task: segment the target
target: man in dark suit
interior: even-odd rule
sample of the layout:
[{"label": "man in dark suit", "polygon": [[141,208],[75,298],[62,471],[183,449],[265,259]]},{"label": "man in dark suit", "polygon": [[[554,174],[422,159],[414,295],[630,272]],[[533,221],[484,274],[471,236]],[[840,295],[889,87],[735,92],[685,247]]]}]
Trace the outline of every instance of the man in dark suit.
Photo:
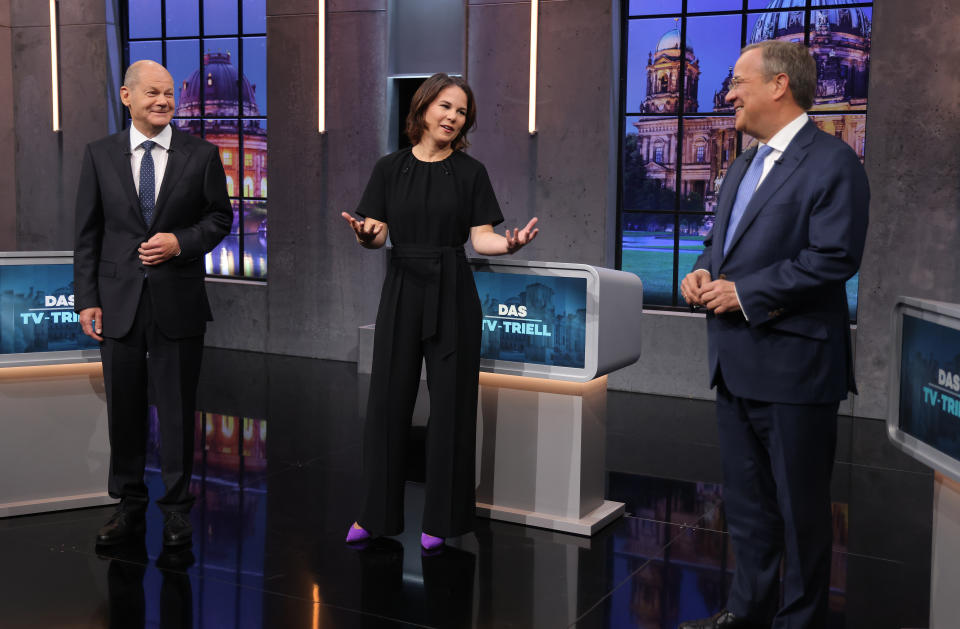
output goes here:
[{"label": "man in dark suit", "polygon": [[[854,388],[846,281],[858,271],[867,230],[869,193],[866,175],[854,151],[841,140],[819,130],[804,112],[813,104],[817,82],[815,62],[803,45],[779,41],[767,41],[745,47],[736,65],[727,100],[735,106],[735,127],[760,141],[759,146],[744,152],[730,167],[719,195],[715,224],[693,269],[680,284],[686,302],[707,309],[711,385],[717,387],[717,411],[724,470],[724,508],[737,564],[726,608],[712,618],[681,623],[683,629],[762,627],[823,628],[827,621],[832,539],[830,484],[836,440],[836,419],[839,402]],[[780,561],[784,562],[782,606],[779,600]]]},{"label": "man in dark suit", "polygon": [[121,501],[118,509],[97,535],[98,544],[116,544],[143,532],[148,496],[143,477],[147,438],[148,385],[157,408],[160,435],[162,475],[167,493],[156,502],[165,515],[164,544],[175,547],[189,543],[193,533],[188,514],[194,500],[188,491],[192,470],[195,399],[206,322],[212,318],[204,287],[204,257],[229,231],[233,217],[217,147],[170,126],[174,110],[174,84],[166,68],[152,61],[138,61],[127,70],[120,95],[132,118],[132,127],[86,146],[76,203],[75,304],[84,333],[100,341],[106,390],[111,457],[108,484],[109,494]]}]

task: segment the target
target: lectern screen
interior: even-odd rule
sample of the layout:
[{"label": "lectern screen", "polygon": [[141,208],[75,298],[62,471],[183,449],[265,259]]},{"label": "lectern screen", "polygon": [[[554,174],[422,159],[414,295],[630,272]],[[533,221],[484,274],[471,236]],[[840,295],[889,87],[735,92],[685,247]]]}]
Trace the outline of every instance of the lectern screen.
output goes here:
[{"label": "lectern screen", "polygon": [[902,319],[902,332],[899,393],[899,428],[908,435],[955,460],[960,461],[960,330],[949,325],[946,320],[935,321],[919,312],[916,316],[905,313]]},{"label": "lectern screen", "polygon": [[481,358],[485,360],[506,361],[581,369],[585,368],[587,297],[587,279],[583,277],[569,277],[531,273],[474,271],[474,275],[483,312]]},{"label": "lectern screen", "polygon": [[97,342],[83,334],[73,307],[73,264],[0,264],[0,355],[22,354],[90,349],[98,348]]}]

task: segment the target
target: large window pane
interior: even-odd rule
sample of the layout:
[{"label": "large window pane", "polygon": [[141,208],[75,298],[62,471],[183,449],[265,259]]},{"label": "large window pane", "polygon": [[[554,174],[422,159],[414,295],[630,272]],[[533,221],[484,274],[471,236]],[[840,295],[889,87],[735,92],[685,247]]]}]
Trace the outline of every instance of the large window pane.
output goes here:
[{"label": "large window pane", "polygon": [[727,90],[727,81],[732,75],[732,68],[738,57],[741,46],[741,15],[726,15],[688,18],[686,22],[686,41],[689,51],[686,73],[688,86],[692,87],[693,91],[685,101],[687,105],[684,111],[696,112],[733,111],[724,101]]},{"label": "large window pane", "polygon": [[248,198],[267,198],[267,146],[265,121],[257,120],[244,120],[243,125],[243,157],[244,165],[243,170],[244,174],[243,197]]},{"label": "large window pane", "polygon": [[629,5],[629,15],[642,15],[672,13],[680,13],[682,9],[682,4],[681,0],[630,0]]},{"label": "large window pane", "polygon": [[802,9],[791,11],[758,13],[748,14],[747,21],[746,44],[775,39],[803,43],[805,39],[805,11]]},{"label": "large window pane", "polygon": [[162,36],[162,27],[160,11],[160,2],[153,0],[129,0],[128,7],[128,32],[130,39],[149,38],[158,38]]},{"label": "large window pane", "polygon": [[173,77],[177,107],[177,116],[196,116],[200,115],[197,85],[200,75],[199,69],[200,59],[200,43],[196,38],[186,40],[170,40],[166,42],[167,58],[167,68]]},{"label": "large window pane", "polygon": [[254,278],[267,278],[267,206],[264,200],[243,201],[244,214],[243,219],[244,265],[243,270],[243,276]]},{"label": "large window pane", "polygon": [[199,9],[198,0],[166,0],[165,4],[166,16],[166,37],[181,37],[185,36],[196,37],[200,36],[199,27]]},{"label": "large window pane", "polygon": [[242,11],[243,9],[243,34],[266,33],[266,17],[265,4],[266,0],[243,0]]},{"label": "large window pane", "polygon": [[743,8],[743,0],[688,0],[687,5],[688,13],[721,11],[734,10],[738,10]]},{"label": "large window pane", "polygon": [[242,39],[243,51],[243,76],[246,81],[241,93],[243,112],[243,116],[267,116],[267,83],[266,60],[266,37],[246,37]]},{"label": "large window pane", "polygon": [[238,116],[240,112],[239,106],[240,98],[238,87],[238,71],[237,64],[239,48],[238,40],[234,38],[204,39],[204,60],[203,85],[204,115],[216,117],[229,116]]},{"label": "large window pane", "polygon": [[676,168],[677,118],[647,117],[627,117],[625,123],[623,166],[623,207],[625,211],[642,210],[672,210],[675,206]]},{"label": "large window pane", "polygon": [[818,84],[814,110],[866,110],[871,33],[872,8],[848,8],[846,9],[814,10],[811,17],[810,50],[817,62],[818,74]]},{"label": "large window pane", "polygon": [[229,234],[210,252],[205,255],[205,266],[207,274],[232,276],[240,274],[240,267],[241,261],[239,249],[239,223],[240,201],[235,199],[231,201],[233,209],[233,223]]},{"label": "large window pane", "polygon": [[677,54],[679,46],[679,33],[676,22],[672,19],[630,20],[628,27],[627,76],[626,104],[627,112],[668,113],[676,113],[679,99],[670,96],[678,79],[678,71],[669,61],[669,56]]},{"label": "large window pane", "polygon": [[811,117],[821,130],[842,139],[853,148],[863,163],[865,155],[865,140],[866,118],[865,114],[816,114]]},{"label": "large window pane", "polygon": [[642,279],[644,286],[644,305],[673,306],[674,248],[674,236],[676,215],[672,213],[625,213],[623,217],[622,270],[635,273]]},{"label": "large window pane", "polygon": [[224,118],[226,119],[206,119],[204,123],[206,140],[218,146],[227,180],[228,194],[232,197],[240,197],[243,193],[243,159],[240,149],[238,119]]},{"label": "large window pane", "polygon": [[162,64],[162,43],[159,41],[147,41],[143,42],[130,42],[129,47],[129,65],[140,60],[151,60]]},{"label": "large window pane", "polygon": [[734,119],[729,116],[724,117],[688,117],[683,119],[683,137],[679,209],[689,211],[703,211],[712,212],[716,206],[718,192],[728,169],[735,158],[737,133],[734,127]]},{"label": "large window pane", "polygon": [[203,0],[204,35],[233,35],[238,33],[238,0]]}]

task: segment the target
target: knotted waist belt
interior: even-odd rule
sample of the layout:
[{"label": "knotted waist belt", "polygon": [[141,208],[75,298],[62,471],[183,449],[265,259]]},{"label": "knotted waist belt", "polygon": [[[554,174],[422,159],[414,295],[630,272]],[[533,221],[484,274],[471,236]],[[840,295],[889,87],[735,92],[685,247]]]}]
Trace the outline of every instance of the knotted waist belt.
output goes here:
[{"label": "knotted waist belt", "polygon": [[391,265],[424,281],[424,297],[421,336],[421,341],[437,337],[443,358],[456,351],[458,334],[457,291],[458,265],[460,261],[467,262],[463,246],[394,245],[391,251]]}]

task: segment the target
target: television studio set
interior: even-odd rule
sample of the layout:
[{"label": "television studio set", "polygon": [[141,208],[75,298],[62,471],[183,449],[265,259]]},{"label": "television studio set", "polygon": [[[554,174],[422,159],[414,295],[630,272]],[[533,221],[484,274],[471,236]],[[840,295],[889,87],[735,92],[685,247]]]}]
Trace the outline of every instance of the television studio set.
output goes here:
[{"label": "television studio set", "polygon": [[396,629],[957,629],[960,625],[960,89],[960,3],[887,0],[0,0],[0,171],[0,628]]}]

